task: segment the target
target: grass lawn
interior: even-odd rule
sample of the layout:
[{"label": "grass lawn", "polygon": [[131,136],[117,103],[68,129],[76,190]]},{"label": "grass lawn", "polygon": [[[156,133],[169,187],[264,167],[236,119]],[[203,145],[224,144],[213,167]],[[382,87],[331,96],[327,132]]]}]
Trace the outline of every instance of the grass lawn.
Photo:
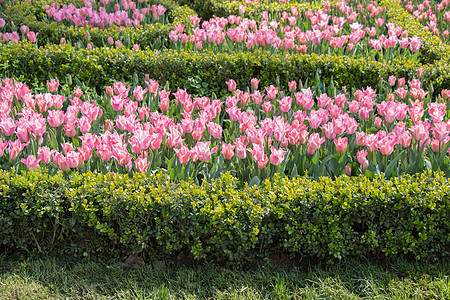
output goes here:
[{"label": "grass lawn", "polygon": [[378,264],[367,262],[345,261],[333,266],[317,265],[294,267],[267,265],[246,269],[208,264],[193,266],[169,266],[155,271],[149,264],[141,268],[125,270],[112,261],[98,261],[65,257],[40,259],[36,258],[22,259],[0,256],[0,299],[450,299],[450,261],[432,264],[400,261]]}]

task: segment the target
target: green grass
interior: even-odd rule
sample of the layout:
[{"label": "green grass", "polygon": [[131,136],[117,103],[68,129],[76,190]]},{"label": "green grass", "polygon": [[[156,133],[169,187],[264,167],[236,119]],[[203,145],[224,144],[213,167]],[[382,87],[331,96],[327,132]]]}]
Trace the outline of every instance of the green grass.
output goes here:
[{"label": "green grass", "polygon": [[40,259],[36,258],[22,259],[0,256],[0,299],[428,299],[450,299],[450,262],[443,262],[439,264],[431,264],[400,261],[379,265],[372,263],[363,263],[355,261],[346,261],[333,266],[323,266],[283,267],[267,265],[246,269],[206,264],[195,266],[171,266],[158,270],[153,270],[150,264],[138,269],[125,270],[119,267],[116,262],[68,258],[54,258]]}]

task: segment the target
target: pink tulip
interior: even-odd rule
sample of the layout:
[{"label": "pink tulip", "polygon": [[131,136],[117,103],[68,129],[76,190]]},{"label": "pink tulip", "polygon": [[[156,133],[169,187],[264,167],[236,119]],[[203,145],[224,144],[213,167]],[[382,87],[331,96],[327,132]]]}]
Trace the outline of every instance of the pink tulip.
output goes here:
[{"label": "pink tulip", "polygon": [[416,141],[423,141],[429,138],[429,134],[428,131],[423,122],[422,122],[420,123],[419,123],[409,127],[409,129],[412,133]]},{"label": "pink tulip", "polygon": [[344,172],[347,176],[351,176],[351,166],[348,166],[348,165],[344,167]]},{"label": "pink tulip", "polygon": [[149,149],[155,150],[160,148],[162,141],[162,136],[160,134],[156,133],[155,133],[151,135],[149,147],[151,148]]},{"label": "pink tulip", "polygon": [[360,164],[361,164],[362,169],[363,173],[365,170],[369,165],[369,161],[366,159],[368,152],[367,150],[362,150],[357,152],[357,159]]},{"label": "pink tulip", "polygon": [[54,79],[52,79],[49,81],[47,80],[48,91],[49,90],[51,92],[57,92],[59,86],[59,82]]},{"label": "pink tulip", "polygon": [[111,148],[103,144],[102,144],[97,147],[97,154],[100,155],[104,163],[110,160],[113,154]]},{"label": "pink tulip", "polygon": [[308,142],[308,146],[307,153],[311,155],[314,155],[317,150],[320,149],[321,143],[322,145],[325,140],[325,137],[322,137],[322,139],[318,133],[312,133],[309,138]]},{"label": "pink tulip", "polygon": [[270,160],[271,164],[275,165],[279,165],[284,159],[284,157],[287,152],[281,148],[279,149],[275,149],[272,145],[271,147],[271,151]]},{"label": "pink tulip", "polygon": [[257,162],[263,159],[264,157],[264,146],[261,144],[254,144],[253,147],[253,149],[247,149],[248,151],[252,153],[252,157],[255,162]]},{"label": "pink tulip", "polygon": [[262,106],[262,110],[267,114],[270,112],[273,105],[272,104],[270,101],[265,101]]},{"label": "pink tulip", "polygon": [[443,122],[441,123],[435,123],[433,128],[432,129],[434,133],[434,137],[439,141],[443,141],[447,139],[448,137],[449,131],[447,128],[447,123]]},{"label": "pink tulip", "polygon": [[133,91],[133,95],[134,95],[136,101],[142,101],[146,92],[147,92],[147,88],[143,89],[142,88],[141,86],[136,86]]},{"label": "pink tulip", "polygon": [[208,125],[208,132],[212,137],[216,139],[220,139],[222,135],[222,127],[218,124],[213,122],[209,122]]},{"label": "pink tulip", "polygon": [[273,86],[273,85],[268,86],[270,87],[265,87],[267,94],[267,98],[270,99],[274,99],[278,93],[278,88]]},{"label": "pink tulip", "polygon": [[73,151],[71,151],[66,154],[66,161],[69,167],[72,168],[77,168],[80,164],[80,153]]},{"label": "pink tulip", "polygon": [[347,147],[347,143],[348,141],[347,137],[341,138],[334,139],[334,143],[336,147],[336,151],[337,153],[341,153],[345,152],[345,151]]},{"label": "pink tulip", "polygon": [[260,80],[256,78],[252,78],[251,83],[252,86],[255,91],[256,89],[257,91],[258,87]]},{"label": "pink tulip", "polygon": [[188,162],[191,156],[191,152],[190,152],[188,147],[183,145],[178,149],[175,148],[174,150],[177,155],[178,158],[181,164],[184,164]]},{"label": "pink tulip", "polygon": [[140,157],[135,160],[135,165],[138,172],[142,173],[146,173],[150,162],[147,161],[147,157]]},{"label": "pink tulip", "polygon": [[14,142],[10,140],[11,141],[8,141],[9,148],[8,152],[9,156],[9,161],[12,162],[13,162],[16,157],[17,157],[24,147],[28,145],[29,144],[28,142],[23,144],[19,141],[21,140],[15,140]]},{"label": "pink tulip", "polygon": [[288,83],[289,91],[290,92],[292,92],[296,90],[297,86],[297,85],[296,81],[292,81]]},{"label": "pink tulip", "polygon": [[280,106],[280,110],[283,112],[288,112],[291,108],[292,101],[293,99],[291,97],[287,96],[288,97],[284,97],[280,100],[277,99],[277,103],[278,102]]},{"label": "pink tulip", "polygon": [[236,147],[235,145],[227,144],[223,142],[222,145],[222,152],[221,150],[223,157],[224,155],[224,159],[226,159],[230,160],[234,155],[234,150]]},{"label": "pink tulip", "polygon": [[1,158],[4,154],[4,151],[7,146],[8,146],[8,142],[3,141],[2,137],[1,139],[0,137],[0,156]]},{"label": "pink tulip", "polygon": [[228,80],[230,81],[226,81],[227,87],[228,85],[228,90],[231,91],[231,92],[236,90],[236,82],[232,79]]},{"label": "pink tulip", "polygon": [[40,33],[36,33],[31,31],[29,33],[28,31],[27,37],[30,42],[35,43],[37,39],[37,35]]},{"label": "pink tulip", "polygon": [[211,149],[209,148],[211,143],[212,142],[198,142],[194,147],[192,150],[197,156],[200,161],[206,162],[210,160],[211,158],[211,154],[216,152],[216,151],[218,147],[217,146]]},{"label": "pink tulip", "polygon": [[16,123],[12,118],[8,117],[8,118],[0,120],[0,127],[2,131],[2,133],[6,136],[10,136],[15,133],[16,127]]},{"label": "pink tulip", "polygon": [[262,169],[267,165],[268,161],[269,161],[268,156],[267,154],[264,154],[263,158],[257,162],[258,166],[258,169]]},{"label": "pink tulip", "polygon": [[377,146],[380,151],[382,155],[390,155],[393,151],[397,141],[389,139],[389,137],[385,137],[377,142]]}]

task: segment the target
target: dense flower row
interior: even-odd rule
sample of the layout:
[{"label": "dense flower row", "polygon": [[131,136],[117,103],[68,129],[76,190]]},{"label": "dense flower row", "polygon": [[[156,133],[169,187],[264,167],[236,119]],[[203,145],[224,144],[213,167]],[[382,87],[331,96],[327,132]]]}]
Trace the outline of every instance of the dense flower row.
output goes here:
[{"label": "dense flower row", "polygon": [[[200,19],[196,16],[190,17],[193,26],[199,25],[192,30],[191,34],[184,32],[184,26],[177,24],[175,30],[170,32],[169,37],[173,42],[178,42],[178,47],[185,45],[199,49],[212,47],[222,50],[226,48],[234,51],[236,47],[249,50],[256,47],[270,47],[276,49],[293,50],[305,53],[316,52],[320,54],[335,49],[340,53],[339,49],[346,49],[350,55],[367,55],[370,49],[380,50],[393,48],[404,49],[408,48],[412,52],[417,52],[423,44],[418,37],[409,37],[407,31],[392,23],[384,24],[384,18],[376,18],[373,22],[375,26],[368,26],[355,22],[359,14],[352,11],[351,7],[343,6],[344,16],[331,15],[324,11],[311,12],[313,11],[298,12],[294,6],[291,12],[284,12],[280,15],[270,16],[267,11],[261,13],[262,19],[259,23],[254,19],[243,18],[239,16],[231,15],[227,18],[216,18],[200,23]],[[372,5],[370,10],[373,17],[377,16],[385,9]]]},{"label": "dense flower row", "polygon": [[26,85],[5,78],[0,88],[0,156],[5,167],[25,165],[33,169],[40,165],[63,170],[75,169],[99,172],[113,171],[126,172],[133,170],[149,172],[159,169],[168,169],[173,178],[201,177],[211,179],[226,171],[233,171],[240,178],[248,181],[256,176],[262,179],[278,172],[294,176],[304,174],[307,170],[315,176],[324,175],[337,176],[344,171],[348,174],[388,172],[394,174],[416,172],[424,169],[447,170],[449,159],[447,155],[450,125],[448,118],[448,90],[443,91],[437,102],[433,102],[426,91],[422,90],[420,80],[416,79],[406,84],[404,79],[391,76],[386,90],[378,94],[371,88],[336,94],[329,94],[298,87],[296,82],[289,82],[289,91],[283,92],[273,85],[259,89],[259,81],[253,78],[249,92],[238,90],[233,79],[227,82],[231,94],[221,100],[204,97],[193,98],[182,89],[172,92],[161,89],[156,81],[148,79],[146,88],[140,86],[130,87],[120,82],[106,89],[107,102],[101,99],[89,100],[79,88],[69,96],[57,94],[59,83],[53,80],[48,82],[48,93],[33,94]]},{"label": "dense flower row", "polygon": [[[264,11],[256,18],[252,19],[231,15],[226,18],[214,18],[204,22],[196,15],[190,16],[191,24],[198,27],[185,31],[184,25],[175,25],[175,29],[170,32],[168,38],[175,43],[171,46],[175,48],[198,49],[211,48],[222,51],[248,50],[263,47],[275,50],[279,49],[318,54],[329,53],[343,54],[357,57],[368,56],[378,60],[392,60],[395,55],[405,55],[409,57],[420,49],[422,42],[417,36],[409,36],[407,31],[393,23],[385,24],[383,16],[386,7],[379,6],[373,1],[366,5],[358,5],[356,9],[344,2],[337,2],[332,9],[332,2],[324,2],[324,11],[300,11],[296,6],[292,6],[290,11],[274,14]],[[103,28],[113,25],[122,26],[139,26],[151,10],[156,20],[165,10],[163,6],[149,5],[139,10],[135,2],[123,0],[120,5],[106,1],[100,2],[99,10],[94,10],[90,1],[85,1],[85,7],[77,8],[73,5],[61,7],[58,2],[46,7],[46,12],[57,21],[67,20],[79,26],[86,25],[93,27],[99,26]],[[19,33],[4,33],[1,40],[19,42]],[[103,46],[108,45],[123,46],[123,41],[108,37]],[[89,32],[87,32],[85,42],[87,49],[93,47],[89,42]],[[245,13],[246,5],[240,5],[240,12]],[[135,49],[140,49],[139,45],[126,45]],[[106,8],[117,12],[106,13]],[[26,29],[25,24],[21,30],[23,34]],[[67,42],[62,38],[61,43]]]},{"label": "dense flower row", "polygon": [[438,1],[431,1],[427,0],[423,1],[419,1],[403,0],[403,2],[405,9],[424,25],[424,29],[432,32],[436,35],[441,37],[444,41],[449,42],[450,22],[450,3],[448,0]]},{"label": "dense flower row", "polygon": [[[97,2],[89,0],[85,0],[82,8],[77,8],[72,4],[61,6],[57,1],[49,5],[45,6],[45,10],[49,17],[53,19],[57,22],[65,21],[76,26],[86,26],[104,28],[111,26],[114,24],[118,26],[137,27],[141,26],[141,23],[150,23],[159,20],[160,16],[163,16],[166,11],[165,7],[161,5],[143,5],[143,0],[139,0],[135,2],[131,0],[114,1],[104,0]],[[95,4],[99,6],[97,10],[93,8]]]}]

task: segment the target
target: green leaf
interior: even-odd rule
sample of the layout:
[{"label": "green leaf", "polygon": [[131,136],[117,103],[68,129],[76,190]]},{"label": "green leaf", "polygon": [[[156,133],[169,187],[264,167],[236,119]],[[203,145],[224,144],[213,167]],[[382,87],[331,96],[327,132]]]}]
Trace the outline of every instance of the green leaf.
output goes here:
[{"label": "green leaf", "polygon": [[385,175],[387,179],[388,178],[389,178],[391,173],[392,173],[394,167],[396,167],[398,160],[402,157],[406,150],[404,150],[397,154],[397,155],[388,165],[386,169]]},{"label": "green leaf", "polygon": [[250,181],[249,183],[249,187],[251,187],[257,185],[259,186],[261,181],[258,176],[254,176]]}]

